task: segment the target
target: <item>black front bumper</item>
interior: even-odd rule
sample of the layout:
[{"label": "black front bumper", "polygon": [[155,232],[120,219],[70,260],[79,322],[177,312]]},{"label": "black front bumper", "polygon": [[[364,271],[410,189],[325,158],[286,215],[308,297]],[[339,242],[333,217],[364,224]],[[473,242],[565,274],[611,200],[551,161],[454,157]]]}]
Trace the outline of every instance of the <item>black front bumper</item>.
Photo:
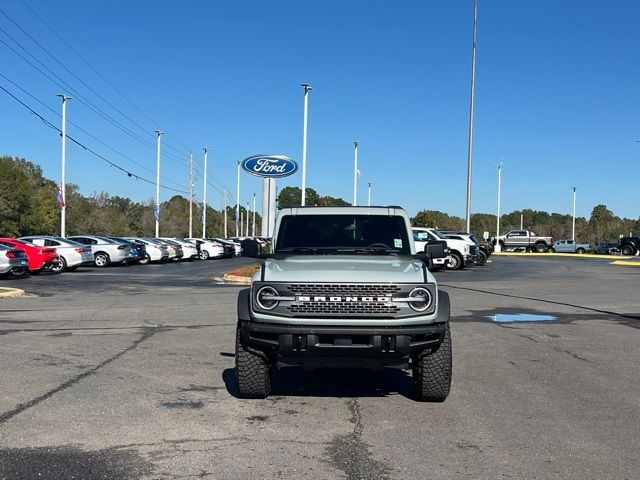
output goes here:
[{"label": "black front bumper", "polygon": [[257,322],[252,320],[248,306],[248,295],[241,293],[239,299],[239,324],[244,344],[277,357],[278,364],[317,367],[367,367],[401,365],[406,365],[411,356],[425,350],[434,351],[438,349],[445,335],[446,324],[449,320],[450,314],[449,296],[444,292],[439,292],[439,308],[437,322],[423,325],[395,327],[376,326],[374,321],[362,326],[343,326],[295,325]]}]

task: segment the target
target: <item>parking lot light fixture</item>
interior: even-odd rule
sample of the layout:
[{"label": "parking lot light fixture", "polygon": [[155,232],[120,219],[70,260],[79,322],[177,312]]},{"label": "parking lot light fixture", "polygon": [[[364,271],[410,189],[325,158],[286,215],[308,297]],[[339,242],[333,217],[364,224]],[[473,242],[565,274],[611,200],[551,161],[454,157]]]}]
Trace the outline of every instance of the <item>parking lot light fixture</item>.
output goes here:
[{"label": "parking lot light fixture", "polygon": [[236,216],[235,220],[236,232],[236,236],[241,236],[240,227],[240,222],[239,224],[240,218],[240,169],[241,163],[239,160],[237,163],[237,181],[236,204]]},{"label": "parking lot light fixture", "polygon": [[501,247],[498,238],[500,235],[500,220],[501,198],[501,182],[502,170],[504,166],[502,159],[497,167],[498,171],[498,181],[497,204],[497,217],[496,236],[496,240],[495,251],[500,253]]},{"label": "parking lot light fixture", "polygon": [[473,134],[474,120],[475,85],[476,52],[477,42],[477,16],[478,4],[477,0],[474,0],[474,11],[473,32],[471,78],[470,106],[469,129],[468,137],[467,174],[466,209],[466,231],[470,233],[471,213],[471,197],[472,175]]},{"label": "parking lot light fixture", "polygon": [[207,173],[208,149],[203,147],[204,157],[204,162],[203,185],[203,205],[202,228],[202,238],[206,238],[206,223],[207,201]]},{"label": "parking lot light fixture", "polygon": [[301,200],[301,205],[305,207],[306,201],[306,174],[307,152],[307,136],[308,114],[308,92],[313,89],[310,84],[306,83],[301,84],[304,90],[303,111],[303,141],[302,164],[302,177]]},{"label": "parking lot light fixture", "polygon": [[359,172],[358,167],[358,150],[359,142],[354,140],[354,166],[353,189],[353,206],[357,206],[357,180]]}]

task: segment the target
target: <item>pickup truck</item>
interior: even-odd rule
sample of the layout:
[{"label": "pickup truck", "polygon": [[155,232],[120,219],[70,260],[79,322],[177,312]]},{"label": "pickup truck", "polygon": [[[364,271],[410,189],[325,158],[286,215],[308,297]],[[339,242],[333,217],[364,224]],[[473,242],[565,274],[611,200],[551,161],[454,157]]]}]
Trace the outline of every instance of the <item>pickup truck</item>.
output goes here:
[{"label": "pickup truck", "polygon": [[636,255],[640,250],[640,236],[636,236],[632,237],[624,237],[620,238],[618,245],[618,249],[620,250],[623,255]]},{"label": "pickup truck", "polygon": [[592,250],[590,244],[578,243],[576,241],[569,239],[563,239],[555,242],[552,246],[550,250],[554,252],[563,253],[571,253],[584,254]]},{"label": "pickup truck", "polygon": [[411,370],[415,397],[419,401],[443,402],[449,394],[452,371],[449,295],[438,288],[436,280],[426,267],[433,253],[416,253],[409,217],[401,207],[350,207],[299,207],[281,209],[276,218],[273,253],[258,255],[265,260],[252,279],[251,287],[239,292],[235,355],[235,373],[239,395],[244,398],[264,398],[270,394],[272,377],[278,368],[299,367],[303,369],[324,368],[364,368],[378,370],[390,366]]},{"label": "pickup truck", "polygon": [[551,237],[547,237],[537,236],[534,232],[525,230],[512,230],[496,238],[497,240],[503,250],[523,248],[527,251],[535,251],[541,253],[547,252],[551,248],[554,243],[554,239]]},{"label": "pickup truck", "polygon": [[411,228],[416,238],[416,246],[419,251],[423,248],[423,242],[442,240],[446,241],[450,257],[445,265],[448,270],[459,270],[464,269],[467,264],[473,263],[477,253],[475,244],[470,240],[465,240],[448,238],[439,231],[433,228],[417,227]]}]

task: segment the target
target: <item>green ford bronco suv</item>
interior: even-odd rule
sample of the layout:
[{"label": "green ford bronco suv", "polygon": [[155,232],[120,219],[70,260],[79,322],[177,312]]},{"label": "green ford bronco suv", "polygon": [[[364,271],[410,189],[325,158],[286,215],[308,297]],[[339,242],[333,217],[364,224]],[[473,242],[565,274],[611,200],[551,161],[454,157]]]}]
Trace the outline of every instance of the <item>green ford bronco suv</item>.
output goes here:
[{"label": "green ford bronco suv", "polygon": [[435,245],[422,253],[416,253],[408,214],[399,207],[298,207],[280,210],[276,220],[273,253],[261,256],[266,259],[252,280],[251,287],[240,292],[238,298],[238,322],[236,340],[236,377],[240,396],[247,398],[264,398],[270,394],[270,377],[275,368],[294,366],[306,368],[370,368],[397,367],[412,370],[416,398],[423,401],[444,401],[449,394],[452,369],[452,348],[449,324],[450,308],[448,293],[438,290],[435,278],[427,268],[432,257],[444,256],[444,245]]}]

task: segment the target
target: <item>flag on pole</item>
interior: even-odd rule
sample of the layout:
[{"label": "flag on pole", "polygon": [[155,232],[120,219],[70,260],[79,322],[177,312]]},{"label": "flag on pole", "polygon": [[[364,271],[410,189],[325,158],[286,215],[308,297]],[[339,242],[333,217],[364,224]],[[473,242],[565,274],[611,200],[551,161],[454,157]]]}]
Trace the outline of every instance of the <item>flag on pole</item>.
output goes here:
[{"label": "flag on pole", "polygon": [[61,186],[60,186],[57,193],[57,200],[60,208],[63,208],[65,205],[64,199],[63,197],[62,190]]}]

